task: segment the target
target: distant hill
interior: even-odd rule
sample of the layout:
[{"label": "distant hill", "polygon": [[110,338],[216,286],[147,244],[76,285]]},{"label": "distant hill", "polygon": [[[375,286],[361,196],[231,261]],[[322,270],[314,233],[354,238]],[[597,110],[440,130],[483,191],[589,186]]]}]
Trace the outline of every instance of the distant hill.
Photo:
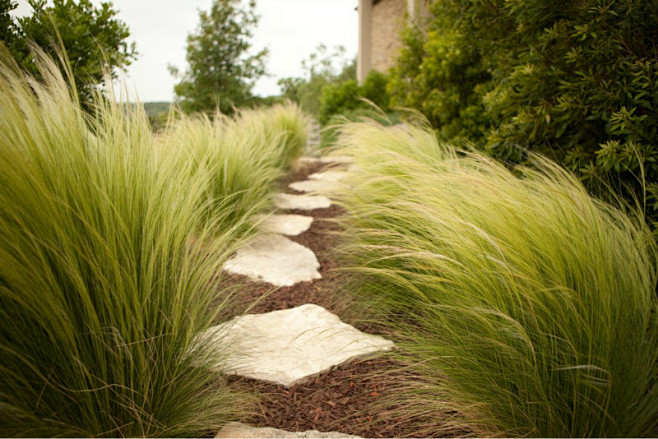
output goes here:
[{"label": "distant hill", "polygon": [[153,118],[160,113],[168,113],[171,102],[161,101],[159,102],[147,102],[143,103],[144,108],[149,118]]}]

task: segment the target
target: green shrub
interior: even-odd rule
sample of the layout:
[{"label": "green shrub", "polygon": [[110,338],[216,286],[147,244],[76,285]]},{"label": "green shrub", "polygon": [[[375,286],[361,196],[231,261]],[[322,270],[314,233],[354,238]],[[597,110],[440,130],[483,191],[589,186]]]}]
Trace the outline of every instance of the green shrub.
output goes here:
[{"label": "green shrub", "polygon": [[[386,92],[386,85],[388,80],[386,75],[377,71],[373,70],[367,76],[362,85],[358,85],[355,79],[348,80],[343,82],[330,84],[323,88],[320,98],[320,107],[318,113],[318,121],[323,125],[327,124],[331,116],[344,114],[357,109],[369,109],[373,103],[385,112],[389,112],[389,98]],[[364,101],[364,99],[370,101],[370,103]]]},{"label": "green shrub", "polygon": [[578,180],[557,165],[539,157],[533,157],[534,168],[518,167],[513,172],[481,153],[459,151],[439,143],[431,131],[410,126],[388,128],[365,123],[345,125],[341,133],[336,154],[353,156],[357,170],[346,182],[351,188],[340,196],[348,212],[343,224],[355,270],[363,274],[360,293],[377,300],[380,319],[396,334],[399,351],[423,384],[408,394],[394,393],[392,405],[412,416],[429,418],[448,407],[464,416],[448,420],[436,418],[435,422],[467,422],[477,435],[561,437],[645,436],[655,432],[658,397],[655,376],[658,364],[658,340],[655,243],[645,223],[591,197]]},{"label": "green shrub", "polygon": [[227,298],[220,288],[217,272],[239,243],[235,230],[239,221],[233,218],[229,202],[209,216],[203,201],[212,176],[189,160],[183,160],[184,148],[178,144],[163,152],[157,148],[142,106],[125,106],[97,97],[94,117],[84,114],[53,62],[41,60],[43,84],[25,77],[4,55],[0,71],[0,256],[0,436],[198,436],[217,429],[241,411],[242,401],[210,367],[220,361],[223,353],[209,350],[196,336],[208,327]]},{"label": "green shrub", "polygon": [[430,6],[433,16],[425,32],[409,30],[390,88],[395,104],[403,104],[421,110],[445,138],[456,140],[463,137],[500,159],[523,162],[529,152],[538,152],[553,158],[576,173],[592,192],[607,198],[611,188],[633,206],[646,203],[646,215],[652,220],[658,216],[658,169],[657,164],[658,122],[658,56],[654,45],[658,35],[658,3],[652,0],[635,1],[589,0],[579,2],[546,0],[510,1],[440,0]]},{"label": "green shrub", "polygon": [[477,90],[492,77],[481,64],[481,57],[473,46],[467,45],[461,35],[443,28],[443,22],[438,19],[426,34],[418,27],[408,27],[402,35],[404,45],[396,66],[392,70],[387,90],[391,95],[391,105],[419,110],[444,139],[460,143],[465,138],[472,142],[481,142],[490,128],[489,117],[485,113],[482,96]]}]

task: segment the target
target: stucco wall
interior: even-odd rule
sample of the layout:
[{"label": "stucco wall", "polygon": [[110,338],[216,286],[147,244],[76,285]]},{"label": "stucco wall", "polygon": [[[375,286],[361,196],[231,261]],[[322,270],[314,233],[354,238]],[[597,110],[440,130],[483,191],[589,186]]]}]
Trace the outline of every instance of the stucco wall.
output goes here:
[{"label": "stucco wall", "polygon": [[399,38],[400,31],[403,25],[407,0],[380,0],[377,4],[373,5],[372,10],[371,44],[371,67],[376,70],[384,72],[393,66],[397,54],[402,45]]}]

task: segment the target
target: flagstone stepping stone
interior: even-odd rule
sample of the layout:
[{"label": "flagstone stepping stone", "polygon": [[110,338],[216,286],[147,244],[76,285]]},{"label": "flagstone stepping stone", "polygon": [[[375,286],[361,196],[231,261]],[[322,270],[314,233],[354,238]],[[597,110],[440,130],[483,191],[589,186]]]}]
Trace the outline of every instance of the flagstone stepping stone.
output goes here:
[{"label": "flagstone stepping stone", "polygon": [[289,184],[289,187],[294,190],[301,192],[308,192],[327,193],[334,192],[340,189],[343,185],[335,181],[321,180],[309,180],[294,182]]},{"label": "flagstone stepping stone", "polygon": [[259,222],[259,228],[266,232],[276,233],[291,236],[296,236],[308,230],[313,222],[313,217],[309,216],[289,214],[274,214],[269,216],[261,215],[257,215],[254,219]]},{"label": "flagstone stepping stone", "polygon": [[299,160],[301,163],[314,164],[320,163],[323,164],[333,164],[331,163],[340,164],[348,164],[353,163],[353,159],[348,156],[329,156],[325,157],[300,157]]},{"label": "flagstone stepping stone", "polygon": [[322,432],[315,430],[309,430],[302,432],[291,432],[279,429],[266,427],[262,428],[253,427],[239,422],[230,422],[219,431],[215,438],[358,438],[360,437],[337,432]]},{"label": "flagstone stepping stone", "polygon": [[394,344],[380,336],[363,333],[352,326],[341,322],[338,316],[315,304],[307,304],[295,308],[270,312],[263,314],[244,315],[209,329],[205,336],[215,337],[219,347],[233,346],[234,350],[218,367],[224,372],[276,383],[289,387],[353,359],[392,349]]},{"label": "flagstone stepping stone", "polygon": [[349,174],[347,171],[330,170],[322,172],[311,174],[308,178],[312,180],[326,181],[333,182],[337,182],[345,178]]},{"label": "flagstone stepping stone", "polygon": [[280,235],[271,233],[259,236],[246,245],[239,249],[234,257],[225,263],[224,268],[228,272],[247,276],[253,280],[266,282],[276,286],[291,286],[297,283],[318,279],[322,277],[318,270],[320,265],[314,253],[306,247]]},{"label": "flagstone stepping stone", "polygon": [[331,200],[325,196],[317,195],[297,195],[291,194],[277,193],[273,195],[274,204],[277,208],[282,209],[309,210],[327,208],[331,206]]}]

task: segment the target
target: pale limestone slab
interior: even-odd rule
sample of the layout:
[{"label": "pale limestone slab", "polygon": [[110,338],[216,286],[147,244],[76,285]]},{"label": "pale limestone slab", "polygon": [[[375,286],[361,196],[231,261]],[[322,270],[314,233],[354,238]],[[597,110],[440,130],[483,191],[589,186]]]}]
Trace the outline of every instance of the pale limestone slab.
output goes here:
[{"label": "pale limestone slab", "polygon": [[247,276],[254,280],[266,282],[276,286],[291,286],[297,283],[322,278],[318,270],[320,265],[314,253],[306,247],[278,234],[266,234],[256,238],[246,245],[239,249],[234,257],[225,263],[224,268],[228,272]]},{"label": "pale limestone slab", "polygon": [[231,422],[222,428],[215,437],[216,438],[304,438],[360,438],[360,437],[337,432],[322,432],[315,430],[309,430],[302,432],[291,432],[279,429],[266,427],[262,428],[253,427],[239,422]]},{"label": "pale limestone slab", "polygon": [[259,314],[237,317],[231,321],[211,328],[206,336],[217,337],[219,346],[234,346],[234,350],[218,368],[225,372],[276,383],[289,387],[306,379],[353,359],[392,349],[394,343],[379,336],[363,333],[352,326],[341,322],[338,317],[318,305],[306,304],[295,308]]},{"label": "pale limestone slab", "polygon": [[258,226],[262,231],[290,236],[296,236],[308,230],[313,222],[313,217],[304,215],[284,214],[274,214],[269,216],[263,215],[257,215],[254,219],[259,222]]},{"label": "pale limestone slab", "polygon": [[348,176],[349,173],[346,171],[333,170],[329,170],[324,172],[314,173],[309,176],[309,179],[314,180],[333,182],[338,182]]},{"label": "pale limestone slab", "polygon": [[331,193],[336,191],[343,187],[340,183],[333,181],[323,180],[319,180],[309,180],[294,182],[289,184],[289,187],[294,190],[301,192]]},{"label": "pale limestone slab", "polygon": [[327,156],[325,157],[301,157],[298,159],[301,163],[314,164],[320,163],[323,164],[348,164],[353,163],[354,160],[348,156]]},{"label": "pale limestone slab", "polygon": [[274,204],[277,208],[282,209],[312,210],[316,209],[327,208],[331,206],[331,200],[325,196],[317,195],[297,195],[291,194],[277,193],[273,195]]}]

